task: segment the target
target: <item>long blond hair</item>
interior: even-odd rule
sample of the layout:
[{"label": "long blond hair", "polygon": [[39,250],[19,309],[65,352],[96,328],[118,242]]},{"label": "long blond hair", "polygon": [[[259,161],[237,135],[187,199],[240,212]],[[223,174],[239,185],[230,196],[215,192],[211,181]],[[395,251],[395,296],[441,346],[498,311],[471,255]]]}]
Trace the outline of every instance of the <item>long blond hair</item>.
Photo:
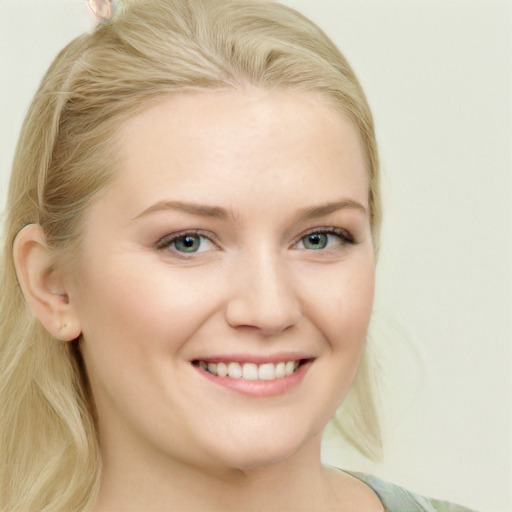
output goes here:
[{"label": "long blond hair", "polygon": [[[13,241],[22,226],[36,222],[43,227],[49,247],[62,254],[72,254],[80,240],[81,219],[92,200],[106,186],[116,170],[115,130],[123,121],[164,96],[190,90],[233,87],[249,84],[265,89],[309,91],[325,96],[356,125],[363,143],[370,181],[369,198],[373,241],[377,249],[381,216],[378,159],[372,117],[363,91],[345,58],[319,28],[294,10],[275,3],[253,0],[134,0],[118,3],[114,20],[72,41],[57,57],[43,79],[24,122],[15,155],[9,191],[0,270],[0,389],[2,408],[0,416],[1,462],[2,466],[0,496],[2,510],[18,511],[39,510],[83,510],[89,508],[99,476],[100,460],[94,413],[77,342],[63,343],[49,335],[26,304],[17,281],[12,254]],[[339,424],[346,437],[369,457],[380,451],[380,435],[370,383],[371,371],[366,353]]]}]

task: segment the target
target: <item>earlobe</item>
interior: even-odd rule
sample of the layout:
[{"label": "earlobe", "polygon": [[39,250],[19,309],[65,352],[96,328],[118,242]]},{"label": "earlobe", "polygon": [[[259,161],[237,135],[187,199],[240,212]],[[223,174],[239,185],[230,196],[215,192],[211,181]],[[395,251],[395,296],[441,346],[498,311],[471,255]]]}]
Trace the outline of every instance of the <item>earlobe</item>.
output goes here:
[{"label": "earlobe", "polygon": [[56,267],[56,259],[53,252],[47,247],[43,229],[38,224],[31,224],[24,227],[16,237],[13,248],[13,253],[16,270],[21,289],[29,306],[45,328],[52,336],[63,341],[71,341],[77,338],[81,332],[80,325],[66,290],[63,272]]}]

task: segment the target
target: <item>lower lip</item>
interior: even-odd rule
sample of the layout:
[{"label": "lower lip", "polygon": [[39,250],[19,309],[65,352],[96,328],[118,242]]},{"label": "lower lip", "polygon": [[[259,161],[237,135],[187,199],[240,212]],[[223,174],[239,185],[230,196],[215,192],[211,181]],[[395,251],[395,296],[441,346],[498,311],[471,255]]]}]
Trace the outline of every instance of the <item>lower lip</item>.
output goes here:
[{"label": "lower lip", "polygon": [[269,381],[255,380],[251,381],[240,378],[221,377],[214,375],[198,366],[194,366],[200,375],[209,381],[223,387],[241,394],[256,397],[270,397],[283,395],[300,384],[312,364],[311,360],[300,365],[299,367],[292,375]]}]

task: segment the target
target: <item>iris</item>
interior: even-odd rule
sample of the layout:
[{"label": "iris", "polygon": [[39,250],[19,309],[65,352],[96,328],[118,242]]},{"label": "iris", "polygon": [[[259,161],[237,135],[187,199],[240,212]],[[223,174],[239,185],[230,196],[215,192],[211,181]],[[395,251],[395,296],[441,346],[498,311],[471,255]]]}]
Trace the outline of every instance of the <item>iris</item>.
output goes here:
[{"label": "iris", "polygon": [[306,236],[302,239],[303,244],[306,249],[315,250],[323,249],[327,246],[328,242],[328,234],[324,233],[313,233]]},{"label": "iris", "polygon": [[200,246],[201,242],[201,237],[197,235],[187,235],[179,237],[173,243],[177,251],[189,253],[197,252]]}]

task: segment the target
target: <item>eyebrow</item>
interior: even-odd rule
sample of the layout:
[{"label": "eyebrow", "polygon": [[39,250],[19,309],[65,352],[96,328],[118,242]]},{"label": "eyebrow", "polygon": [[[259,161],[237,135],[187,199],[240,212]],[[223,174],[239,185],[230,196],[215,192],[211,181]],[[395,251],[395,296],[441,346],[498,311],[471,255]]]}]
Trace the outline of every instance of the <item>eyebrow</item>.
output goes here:
[{"label": "eyebrow", "polygon": [[359,202],[349,199],[344,199],[339,201],[331,202],[321,205],[306,208],[300,211],[298,217],[299,221],[309,220],[325,216],[340,210],[347,209],[354,209],[359,211],[366,215],[367,215],[367,209]]},{"label": "eyebrow", "polygon": [[[202,204],[178,201],[160,201],[151,206],[132,219],[135,220],[154,212],[173,210],[179,211],[197,216],[216,218],[220,220],[235,219],[239,217],[233,212],[225,209],[221,207],[204,205]],[[339,201],[331,202],[306,208],[299,211],[297,217],[299,221],[309,220],[325,216],[342,209],[353,209],[361,211],[364,215],[368,214],[366,208],[360,203],[356,201],[348,199],[344,199]]]},{"label": "eyebrow", "polygon": [[133,220],[140,218],[154,212],[161,211],[174,210],[183,212],[198,216],[217,218],[221,220],[227,220],[228,217],[234,217],[234,214],[230,213],[225,209],[220,207],[204,205],[196,203],[177,201],[160,201],[151,206],[135,217]]}]

